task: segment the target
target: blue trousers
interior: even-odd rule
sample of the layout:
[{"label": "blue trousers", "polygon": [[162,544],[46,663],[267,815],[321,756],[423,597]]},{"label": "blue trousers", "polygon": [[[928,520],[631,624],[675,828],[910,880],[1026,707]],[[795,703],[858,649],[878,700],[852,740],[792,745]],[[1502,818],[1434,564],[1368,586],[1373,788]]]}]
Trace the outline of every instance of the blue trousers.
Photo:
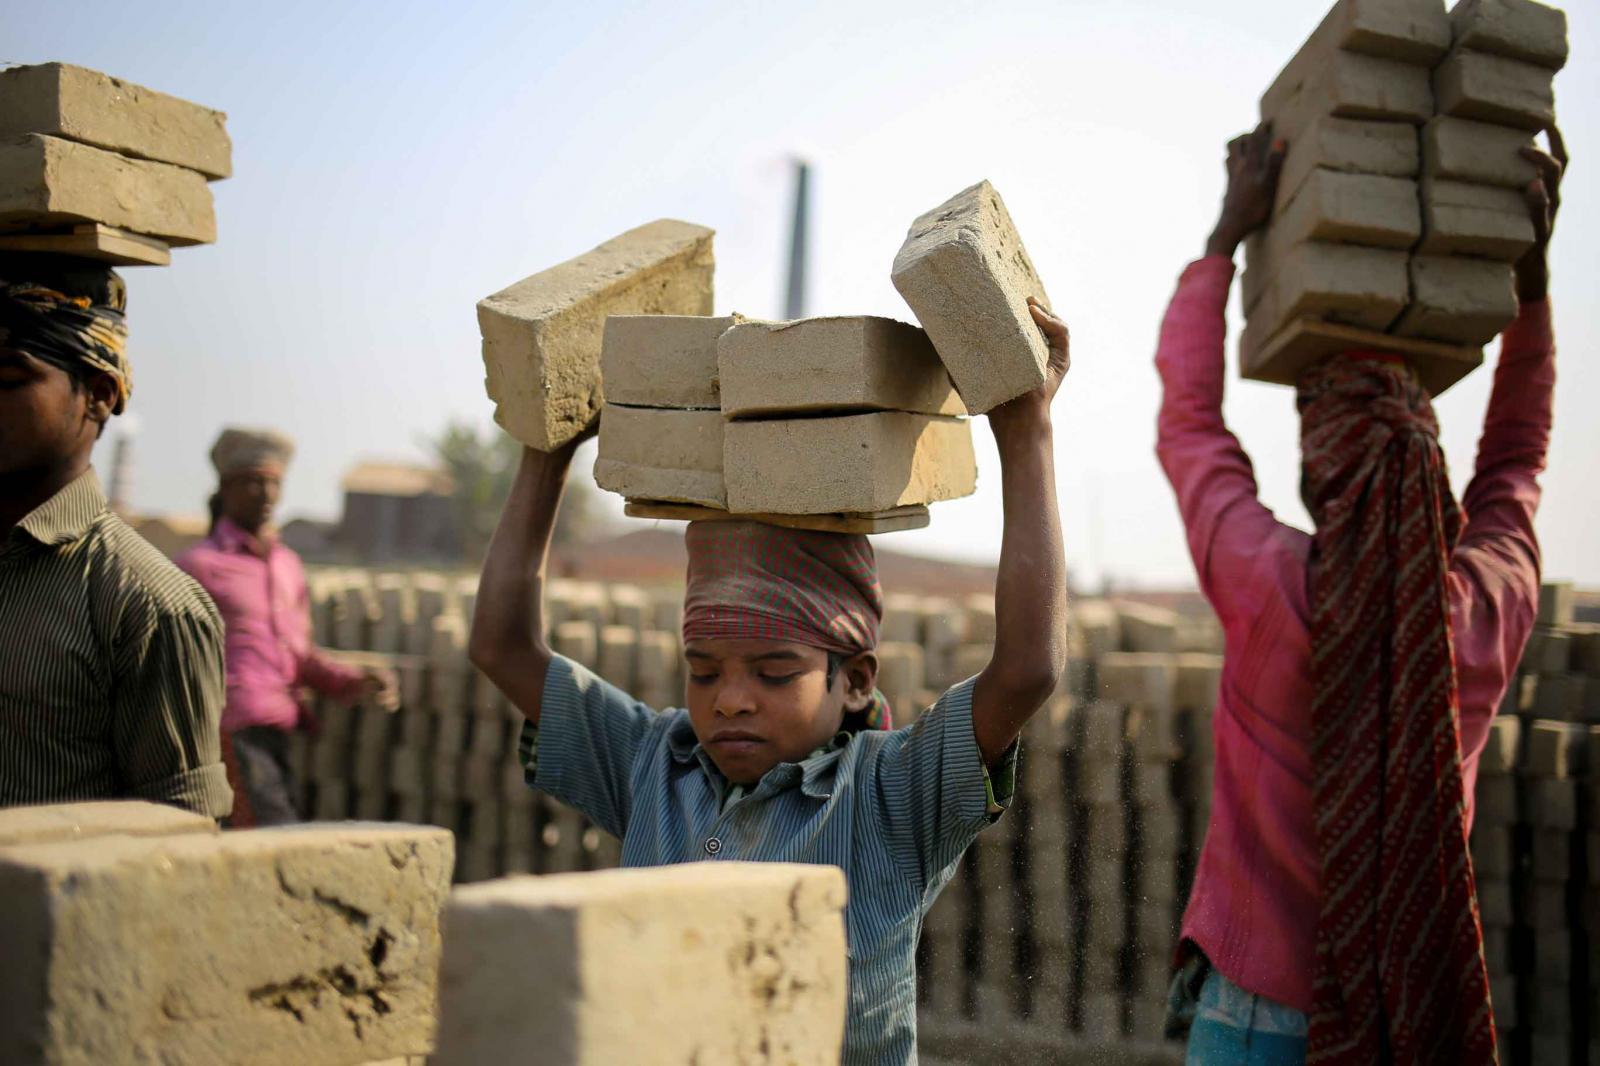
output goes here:
[{"label": "blue trousers", "polygon": [[1304,1013],[1244,990],[1213,969],[1207,975],[1201,988],[1187,1046],[1186,1066],[1302,1066],[1305,1062],[1307,1021]]}]

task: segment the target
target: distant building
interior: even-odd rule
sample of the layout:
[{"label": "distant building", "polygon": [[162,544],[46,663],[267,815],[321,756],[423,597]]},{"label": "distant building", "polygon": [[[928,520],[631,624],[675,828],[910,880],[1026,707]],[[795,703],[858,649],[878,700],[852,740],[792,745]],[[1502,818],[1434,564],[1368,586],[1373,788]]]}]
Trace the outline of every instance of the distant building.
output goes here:
[{"label": "distant building", "polygon": [[163,516],[127,517],[128,522],[138,533],[169,558],[174,558],[208,535],[210,524],[210,517],[195,515],[165,515]]},{"label": "distant building", "polygon": [[363,563],[426,562],[458,562],[463,554],[463,541],[460,518],[454,498],[454,485],[448,473],[433,467],[386,463],[362,463],[352,468],[343,479],[344,503],[343,516],[333,536],[333,549],[340,557]]}]

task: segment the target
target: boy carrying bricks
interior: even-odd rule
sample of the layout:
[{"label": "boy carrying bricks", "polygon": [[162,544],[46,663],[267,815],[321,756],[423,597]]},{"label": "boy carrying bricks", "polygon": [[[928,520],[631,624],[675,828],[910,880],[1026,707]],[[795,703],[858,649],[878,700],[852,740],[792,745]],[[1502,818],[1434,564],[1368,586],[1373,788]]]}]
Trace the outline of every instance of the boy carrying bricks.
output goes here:
[{"label": "boy carrying bricks", "polygon": [[687,708],[657,713],[549,649],[542,632],[542,598],[551,533],[576,441],[549,453],[528,449],[486,559],[477,601],[469,654],[528,718],[521,744],[530,783],[575,806],[622,842],[627,867],[731,859],[839,865],[849,881],[850,993],[843,1062],[873,1064],[915,1061],[915,950],[924,913],[950,878],[965,847],[1010,804],[1019,731],[1056,688],[1066,657],[1065,568],[1055,493],[1050,405],[1069,366],[1067,327],[1036,304],[1032,316],[1049,340],[1049,372],[1043,386],[989,413],[1002,464],[1004,531],[997,579],[995,655],[980,675],[955,685],[907,730],[889,731],[887,708],[875,686],[882,601],[872,549],[863,536],[798,531],[739,521],[693,523],[686,534],[689,559],[683,633],[688,665]]},{"label": "boy carrying bricks", "polygon": [[1534,620],[1539,593],[1539,550],[1533,524],[1551,426],[1554,367],[1546,254],[1565,157],[1559,132],[1549,129],[1551,153],[1522,149],[1539,176],[1522,191],[1537,240],[1514,266],[1519,315],[1505,331],[1473,477],[1458,507],[1446,473],[1431,397],[1403,361],[1376,352],[1348,351],[1304,372],[1297,385],[1302,441],[1301,492],[1316,529],[1309,534],[1281,523],[1259,502],[1251,464],[1222,419],[1226,306],[1238,244],[1270,216],[1284,149],[1266,126],[1229,144],[1224,209],[1204,255],[1184,271],[1163,323],[1156,363],[1164,386],[1156,450],[1175,491],[1200,584],[1225,629],[1226,647],[1215,725],[1214,807],[1181,931],[1186,965],[1174,987],[1176,1015],[1192,1017],[1189,1062],[1494,1062],[1496,1043],[1467,838],[1479,757]]}]

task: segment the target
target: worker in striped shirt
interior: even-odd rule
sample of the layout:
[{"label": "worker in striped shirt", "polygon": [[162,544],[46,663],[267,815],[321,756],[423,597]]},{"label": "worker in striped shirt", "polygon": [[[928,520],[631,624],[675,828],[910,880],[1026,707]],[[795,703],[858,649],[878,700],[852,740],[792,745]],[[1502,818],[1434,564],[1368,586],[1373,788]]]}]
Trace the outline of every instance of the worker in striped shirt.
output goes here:
[{"label": "worker in striped shirt", "polygon": [[219,754],[219,718],[223,703],[222,622],[206,592],[111,512],[89,461],[107,420],[124,410],[132,385],[126,354],[125,289],[118,275],[102,264],[60,257],[17,254],[0,258],[0,806],[120,798],[165,802],[216,818],[228,813],[232,798]]},{"label": "worker in striped shirt", "polygon": [[1069,364],[1066,325],[1035,305],[1032,314],[1050,342],[1050,368],[1044,385],[988,415],[1001,458],[1005,526],[996,587],[996,638],[993,658],[983,672],[954,686],[908,729],[889,731],[888,709],[876,689],[876,644],[883,606],[873,553],[864,537],[790,530],[741,521],[691,523],[686,536],[689,561],[683,632],[689,671],[685,708],[656,713],[577,664],[551,653],[542,634],[542,599],[550,538],[575,442],[551,454],[527,451],[489,552],[479,589],[469,654],[527,717],[520,746],[530,784],[574,806],[621,841],[624,866],[739,860],[819,863],[842,867],[848,880],[849,1005],[842,1062],[878,1065],[915,1061],[915,951],[923,916],[953,873],[963,851],[1010,803],[1020,730],[1054,691],[1065,665],[1066,605],[1063,552],[1055,497],[1050,406]]}]

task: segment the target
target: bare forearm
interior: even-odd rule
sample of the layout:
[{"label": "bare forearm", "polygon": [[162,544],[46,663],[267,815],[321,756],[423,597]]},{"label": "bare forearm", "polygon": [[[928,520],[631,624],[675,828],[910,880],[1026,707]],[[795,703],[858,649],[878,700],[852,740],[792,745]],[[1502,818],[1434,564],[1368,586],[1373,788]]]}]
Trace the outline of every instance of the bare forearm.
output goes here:
[{"label": "bare forearm", "polygon": [[1015,739],[1025,724],[1055,690],[1066,664],[1067,608],[1064,554],[1053,464],[1053,433],[1047,414],[994,422],[995,435],[1001,458],[1004,525],[996,588],[996,641],[993,659],[978,681],[974,696],[976,738],[986,760],[993,763]]},{"label": "bare forearm", "polygon": [[531,720],[538,721],[540,700],[550,653],[543,637],[543,590],[549,548],[571,458],[571,448],[550,454],[527,449],[492,539],[480,579],[469,647],[470,657]]}]

